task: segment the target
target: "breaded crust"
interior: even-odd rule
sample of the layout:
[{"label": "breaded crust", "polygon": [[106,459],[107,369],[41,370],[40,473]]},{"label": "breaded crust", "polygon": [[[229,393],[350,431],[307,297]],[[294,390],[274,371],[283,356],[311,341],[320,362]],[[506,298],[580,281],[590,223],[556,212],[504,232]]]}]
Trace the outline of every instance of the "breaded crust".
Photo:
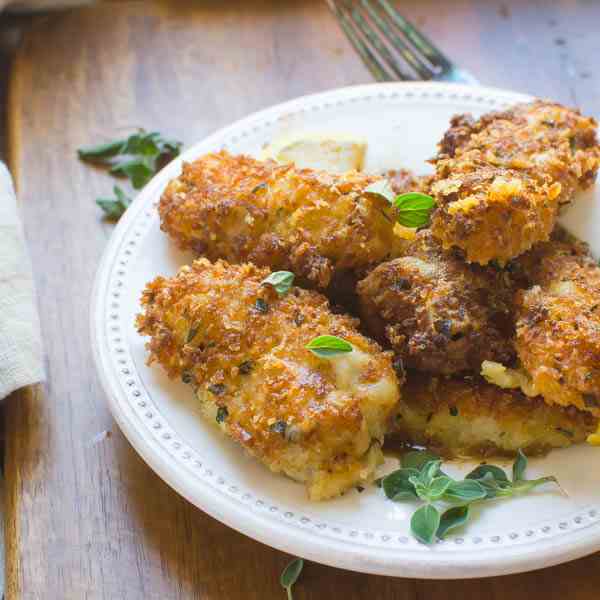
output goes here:
[{"label": "breaded crust", "polygon": [[432,175],[415,175],[412,171],[402,168],[390,170],[383,173],[383,176],[388,179],[395,194],[402,194],[410,192],[417,192],[429,194],[433,177]]},{"label": "breaded crust", "polygon": [[588,411],[600,417],[600,269],[589,253],[586,245],[558,232],[552,241],[538,245],[515,263],[514,270],[520,270],[531,286],[517,293],[516,308],[516,349],[522,365],[531,378],[535,390],[549,402]]},{"label": "breaded crust", "polygon": [[404,243],[393,234],[393,214],[389,203],[378,195],[362,193],[364,189],[379,178],[354,172],[338,175],[307,169],[297,169],[292,165],[280,165],[270,160],[259,161],[247,156],[233,156],[223,151],[203,156],[190,164],[184,164],[182,174],[168,185],[160,201],[161,228],[183,248],[189,249],[212,260],[221,258],[233,263],[248,262],[278,270],[291,270],[300,278],[317,287],[326,288],[336,272],[364,268],[397,254]]},{"label": "breaded crust", "polygon": [[448,457],[469,457],[512,456],[521,448],[529,455],[544,453],[553,448],[561,448],[585,441],[588,434],[594,431],[598,420],[589,414],[575,409],[548,405],[540,398],[529,398],[519,391],[503,390],[487,383],[478,377],[456,378],[434,377],[411,373],[403,390],[403,401],[398,406],[398,413],[389,437],[391,443],[403,442],[407,444],[426,446]]},{"label": "breaded crust", "polygon": [[468,261],[484,264],[496,259],[501,265],[531,248],[536,242],[548,240],[561,206],[570,202],[576,190],[590,186],[594,182],[600,161],[600,149],[597,142],[595,119],[582,117],[579,112],[548,101],[539,101],[517,105],[507,111],[490,113],[475,121],[468,115],[460,115],[453,118],[449,129],[439,146],[438,156],[432,161],[436,168],[432,189],[438,205],[432,216],[432,231],[445,248],[457,247],[463,250]]},{"label": "breaded crust", "polygon": [[405,256],[379,265],[357,285],[363,323],[371,334],[379,340],[386,340],[408,367],[428,372],[450,374],[468,370],[478,372],[483,359],[509,363],[515,355],[510,339],[512,334],[511,304],[513,291],[509,274],[498,269],[467,264],[455,253],[444,251],[428,230],[422,230],[407,249]]},{"label": "breaded crust", "polygon": [[[295,287],[281,298],[271,286],[260,284],[271,271],[250,264],[230,265],[222,260],[212,264],[207,259],[199,259],[170,279],[159,277],[147,285],[142,298],[143,313],[137,316],[138,332],[148,336],[149,363],[159,362],[171,377],[180,377],[194,387],[204,413],[210,421],[218,422],[221,430],[271,469],[306,483],[309,495],[315,501],[338,495],[350,487],[370,479],[382,458],[380,449],[391,411],[399,400],[399,383],[392,366],[391,355],[357,332],[357,321],[349,317],[331,313],[326,299],[320,294]],[[329,359],[318,358],[304,347],[317,335],[337,335],[353,344],[353,352]]]}]

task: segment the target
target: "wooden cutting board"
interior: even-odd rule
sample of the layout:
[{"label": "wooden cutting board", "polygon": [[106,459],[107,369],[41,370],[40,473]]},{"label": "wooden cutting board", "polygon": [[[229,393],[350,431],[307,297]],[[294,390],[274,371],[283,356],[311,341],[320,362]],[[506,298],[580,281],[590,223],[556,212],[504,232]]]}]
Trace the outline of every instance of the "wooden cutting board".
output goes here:
[{"label": "wooden cutting board", "polygon": [[[15,174],[37,282],[49,380],[42,386],[12,396],[6,403],[7,567],[7,599],[73,600],[250,599],[285,598],[277,580],[289,557],[225,527],[179,497],[144,464],[115,426],[93,367],[88,328],[88,306],[94,274],[112,226],[103,223],[93,198],[110,193],[112,182],[104,173],[78,163],[77,147],[121,135],[139,125],[190,143],[252,111],[303,94],[371,80],[321,1],[123,2],[35,18],[13,63],[8,112],[10,166]],[[505,86],[580,104],[586,111],[595,108],[600,97],[594,62],[600,9],[599,4],[564,2],[533,4],[463,1],[448,3],[424,0],[402,3],[403,12],[427,30],[451,56],[492,85]],[[307,565],[294,598],[407,599],[487,598],[597,600],[600,594],[600,554],[570,564],[530,574],[495,579],[447,582],[393,579],[346,572],[314,564]]]}]

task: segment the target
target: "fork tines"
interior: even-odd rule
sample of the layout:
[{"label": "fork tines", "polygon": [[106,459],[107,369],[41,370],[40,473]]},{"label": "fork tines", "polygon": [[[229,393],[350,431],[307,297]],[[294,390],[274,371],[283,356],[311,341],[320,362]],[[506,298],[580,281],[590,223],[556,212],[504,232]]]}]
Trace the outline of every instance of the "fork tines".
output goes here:
[{"label": "fork tines", "polygon": [[327,0],[328,5],[338,20],[349,40],[375,78],[380,81],[420,79],[428,80],[438,78],[446,71],[452,68],[452,63],[422,34],[395,9],[387,0]]}]

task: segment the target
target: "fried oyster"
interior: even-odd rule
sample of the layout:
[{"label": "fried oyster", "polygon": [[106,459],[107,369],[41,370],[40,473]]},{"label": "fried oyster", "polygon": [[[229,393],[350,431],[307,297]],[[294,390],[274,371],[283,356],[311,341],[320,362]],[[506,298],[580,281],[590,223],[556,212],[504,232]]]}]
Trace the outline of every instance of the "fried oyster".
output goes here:
[{"label": "fried oyster", "polygon": [[326,288],[335,274],[349,270],[359,270],[397,254],[403,243],[393,232],[394,217],[390,204],[378,194],[365,193],[365,188],[380,178],[352,171],[341,175],[277,164],[271,160],[259,161],[247,156],[233,156],[225,151],[204,155],[192,163],[184,164],[182,174],[168,185],[162,196],[159,207],[162,229],[184,249],[189,249],[212,260],[224,259],[232,263],[251,262],[260,266],[291,270],[303,281],[319,288]]},{"label": "fried oyster", "polygon": [[596,121],[582,116],[579,112],[548,101],[538,101],[520,104],[502,112],[492,112],[475,121],[468,115],[455,116],[439,147],[438,155],[432,161],[437,171],[431,189],[438,205],[432,216],[432,231],[445,248],[457,247],[463,251],[468,261],[484,264],[494,260],[502,265],[531,248],[537,242],[548,240],[555,224],[560,207],[570,202],[578,189],[590,186],[594,182],[600,161],[600,150],[596,137]]},{"label": "fried oyster", "polygon": [[409,368],[441,374],[450,374],[468,370],[478,372],[483,359],[509,363],[515,355],[510,339],[512,332],[511,306],[513,291],[509,274],[494,268],[467,264],[456,254],[444,251],[428,230],[419,232],[402,257],[379,265],[357,285],[363,323],[371,334],[382,342],[386,341]]},{"label": "fried oyster", "polygon": [[[357,321],[347,316],[332,314],[325,298],[316,292],[294,287],[282,297],[270,285],[262,283],[271,271],[250,264],[230,265],[222,260],[214,263],[200,258],[190,266],[185,266],[172,278],[159,277],[147,285],[142,298],[143,313],[136,318],[139,332],[150,337],[147,347],[150,353],[149,362],[158,362],[172,378],[179,377],[194,387],[204,415],[226,434],[272,470],[306,483],[309,496],[313,501],[334,497],[351,487],[370,480],[382,459],[381,447],[391,412],[399,400],[399,383],[392,366],[391,356],[357,332]],[[338,336],[353,344],[352,352],[324,359],[314,355],[305,347],[313,338],[325,334]]]},{"label": "fried oyster", "polygon": [[530,287],[518,292],[516,303],[516,348],[520,362],[530,381],[533,393],[541,394],[547,402],[576,407],[600,418],[600,267],[589,254],[587,245],[570,237],[562,231],[556,231],[551,241],[539,245],[519,260],[513,267],[515,271],[521,270]]},{"label": "fried oyster", "polygon": [[453,378],[439,377],[429,377],[422,374],[410,373],[403,389],[403,401],[398,406],[398,410],[389,438],[390,442],[400,441],[405,444],[422,445],[435,450],[448,457],[512,456],[521,448],[529,455],[545,453],[554,448],[562,448],[585,441],[586,437],[595,430],[598,420],[588,413],[579,411],[572,407],[566,408],[548,405],[540,397],[530,398],[519,391],[502,389],[487,383],[480,377]]}]

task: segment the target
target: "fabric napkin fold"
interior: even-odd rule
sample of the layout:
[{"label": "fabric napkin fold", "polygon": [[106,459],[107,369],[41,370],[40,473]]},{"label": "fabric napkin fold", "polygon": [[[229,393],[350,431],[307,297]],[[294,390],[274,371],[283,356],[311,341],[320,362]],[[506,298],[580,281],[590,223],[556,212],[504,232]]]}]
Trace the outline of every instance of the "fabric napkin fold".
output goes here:
[{"label": "fabric napkin fold", "polygon": [[18,217],[16,199],[12,179],[4,164],[0,162],[0,400],[17,389],[40,381],[44,378],[43,357],[39,319],[37,310],[31,264],[26,249],[22,226]]}]

